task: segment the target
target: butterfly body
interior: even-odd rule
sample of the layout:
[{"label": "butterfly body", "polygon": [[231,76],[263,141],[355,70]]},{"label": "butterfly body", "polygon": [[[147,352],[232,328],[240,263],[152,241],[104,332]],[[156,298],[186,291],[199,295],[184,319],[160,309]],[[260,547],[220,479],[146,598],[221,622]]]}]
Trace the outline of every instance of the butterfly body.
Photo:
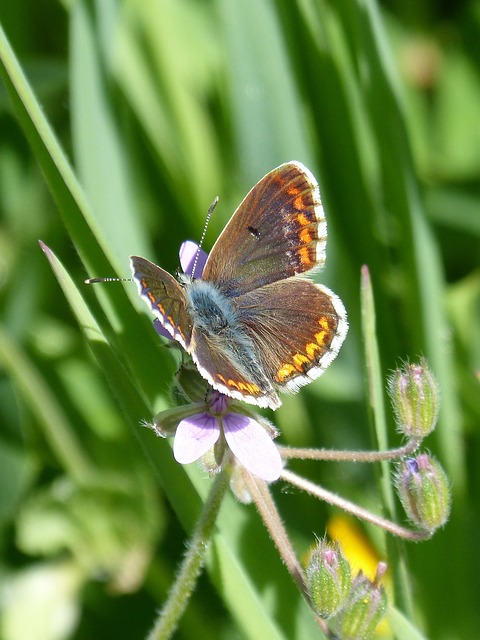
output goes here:
[{"label": "butterfly body", "polygon": [[202,376],[215,388],[225,394],[262,407],[277,408],[280,404],[277,389],[294,392],[320,375],[335,357],[346,335],[348,326],[344,307],[339,298],[329,290],[305,277],[323,265],[325,258],[326,224],[317,184],[311,173],[297,161],[282,165],[265,176],[246,196],[217,240],[208,258],[201,279],[183,277],[180,283],[167,272],[145,259],[133,255],[131,265],[139,292],[164,327],[190,353]]},{"label": "butterfly body", "polygon": [[234,330],[238,323],[238,314],[234,307],[232,300],[222,293],[214,284],[204,280],[194,280],[186,287],[186,293],[188,310],[194,321],[195,327],[215,336],[226,336]]},{"label": "butterfly body", "polygon": [[[263,372],[258,355],[258,351],[254,342],[245,329],[245,322],[249,316],[248,310],[239,306],[239,298],[233,298],[223,294],[215,284],[202,279],[183,279],[187,313],[192,320],[191,340],[187,348],[202,373],[216,389],[225,384],[234,385],[232,377],[224,381],[222,373],[228,368],[227,363],[232,363],[242,378],[249,381],[242,384],[238,380],[239,390],[248,395],[248,389],[261,390],[264,395],[271,395],[271,402],[277,403],[272,386]],[[209,358],[208,354],[217,354],[224,362],[215,373],[209,374],[202,356]]]}]

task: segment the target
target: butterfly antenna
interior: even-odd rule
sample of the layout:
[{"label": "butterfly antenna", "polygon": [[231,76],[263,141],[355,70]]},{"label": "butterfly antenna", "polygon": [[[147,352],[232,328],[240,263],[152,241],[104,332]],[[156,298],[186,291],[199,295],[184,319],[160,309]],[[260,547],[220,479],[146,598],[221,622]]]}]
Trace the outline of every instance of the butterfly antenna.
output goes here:
[{"label": "butterfly antenna", "polygon": [[219,200],[217,195],[214,200],[210,206],[208,210],[201,238],[197,250],[194,261],[193,267],[191,273],[195,275],[195,272],[200,253],[206,233],[208,226],[210,220],[214,210]]},{"label": "butterfly antenna", "polygon": [[133,278],[126,278],[108,277],[104,278],[99,277],[95,278],[91,278],[84,280],[84,283],[87,284],[103,283],[108,282],[133,282]]}]

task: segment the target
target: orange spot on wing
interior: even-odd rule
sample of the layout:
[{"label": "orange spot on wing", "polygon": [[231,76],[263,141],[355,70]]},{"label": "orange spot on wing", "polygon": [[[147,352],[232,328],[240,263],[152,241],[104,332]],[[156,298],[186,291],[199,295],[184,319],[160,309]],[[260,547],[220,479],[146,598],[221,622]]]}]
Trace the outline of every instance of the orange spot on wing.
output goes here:
[{"label": "orange spot on wing", "polygon": [[[297,222],[302,226],[306,226],[310,224],[310,220],[309,219],[306,215],[302,213],[298,213],[296,217]],[[300,210],[304,209],[303,204],[299,208],[297,205],[297,200],[300,200],[300,198],[297,198],[294,203],[295,207]]]},{"label": "orange spot on wing", "polygon": [[275,378],[277,382],[283,382],[289,377],[296,371],[295,367],[291,364],[287,363],[285,363],[278,371]]},{"label": "orange spot on wing", "polygon": [[330,326],[327,318],[325,317],[321,317],[318,321],[318,323],[322,329],[327,330],[325,331],[329,330]]},{"label": "orange spot on wing", "polygon": [[303,372],[304,368],[304,365],[309,363],[310,361],[308,357],[300,353],[298,353],[294,355],[292,359],[296,369]]},{"label": "orange spot on wing", "polygon": [[298,254],[300,258],[301,263],[308,266],[312,264],[312,260],[310,256],[310,250],[306,247],[301,247],[298,252]]},{"label": "orange spot on wing", "polygon": [[299,237],[303,244],[309,244],[313,241],[313,237],[308,229],[305,228],[300,231]]},{"label": "orange spot on wing", "polygon": [[319,344],[315,343],[311,342],[313,343],[308,343],[305,347],[305,351],[307,355],[308,358],[313,362],[316,360],[317,356],[317,352],[321,350]]},{"label": "orange spot on wing", "polygon": [[257,396],[261,394],[260,388],[256,385],[252,383],[247,383],[242,381],[238,381],[231,379],[227,379],[223,376],[221,374],[217,374],[217,379],[229,389],[235,389],[241,393],[250,395]]},{"label": "orange spot on wing", "polygon": [[294,201],[294,206],[297,211],[303,211],[308,208],[302,196],[301,195],[297,197],[296,197]]},{"label": "orange spot on wing", "polygon": [[165,314],[166,315],[164,306],[161,303],[157,302],[156,303],[154,299],[152,301],[152,305],[156,307],[165,318]]}]

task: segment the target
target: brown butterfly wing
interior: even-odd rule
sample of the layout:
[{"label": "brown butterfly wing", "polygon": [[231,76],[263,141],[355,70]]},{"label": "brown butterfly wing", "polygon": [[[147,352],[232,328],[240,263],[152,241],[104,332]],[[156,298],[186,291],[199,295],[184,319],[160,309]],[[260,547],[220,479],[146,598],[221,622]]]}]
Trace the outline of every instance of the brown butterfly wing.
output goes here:
[{"label": "brown butterfly wing", "polygon": [[345,309],[340,299],[327,288],[303,278],[292,278],[283,282],[270,284],[248,293],[236,299],[241,323],[246,333],[252,340],[256,347],[257,356],[266,375],[277,387],[293,391],[317,378],[329,365],[336,356],[347,334],[348,326]]},{"label": "brown butterfly wing", "polygon": [[270,283],[312,270],[324,264],[325,257],[326,223],[317,182],[308,169],[298,162],[289,162],[271,171],[252,188],[233,215],[215,244],[206,263],[202,278],[214,282],[226,295],[234,297]]},{"label": "brown butterfly wing", "polygon": [[187,302],[185,292],[176,279],[163,269],[142,257],[130,256],[131,268],[140,296],[146,301],[152,312],[171,335],[175,339],[189,352],[193,324],[187,309]]},{"label": "brown butterfly wing", "polygon": [[280,401],[271,383],[261,368],[255,360],[255,351],[242,349],[234,340],[223,341],[202,331],[194,329],[192,340],[192,357],[201,375],[217,390],[231,397],[239,399],[261,407],[268,407],[274,409],[280,405]]}]

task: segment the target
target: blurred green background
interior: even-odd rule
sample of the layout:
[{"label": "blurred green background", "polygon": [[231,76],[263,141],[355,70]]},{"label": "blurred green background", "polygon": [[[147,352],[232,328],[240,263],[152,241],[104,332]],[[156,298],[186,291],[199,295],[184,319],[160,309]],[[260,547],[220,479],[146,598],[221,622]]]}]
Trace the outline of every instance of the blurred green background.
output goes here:
[{"label": "blurred green background", "polygon": [[[273,417],[286,444],[352,449],[372,447],[360,322],[360,266],[368,264],[374,288],[383,379],[401,362],[425,355],[440,383],[442,403],[438,429],[425,443],[446,469],[452,482],[453,504],[451,521],[428,542],[401,547],[414,601],[397,594],[396,605],[427,638],[476,638],[480,624],[479,504],[480,241],[480,1],[454,3],[357,0],[124,0],[76,1],[22,0],[1,5],[0,164],[0,636],[6,640],[143,638],[164,599],[210,483],[199,470],[174,464],[169,444],[139,426],[169,404],[168,389],[177,364],[156,335],[133,284],[83,286],[86,276],[129,276],[128,255],[143,254],[174,273],[182,239],[200,239],[207,208],[217,194],[221,197],[204,241],[207,251],[245,192],[271,168],[291,159],[303,161],[319,179],[329,226],[326,270],[318,277],[342,298],[349,314],[350,332],[337,360],[320,380],[287,399]],[[208,556],[208,567],[181,625],[177,638],[313,638],[311,617],[271,546],[253,507],[238,505],[230,496],[222,508],[218,534]],[[382,507],[375,471],[363,465],[304,463],[290,465],[297,471],[379,513]],[[279,484],[273,490],[298,553],[303,556],[335,511]],[[380,558],[386,558],[385,539],[374,528],[362,529]],[[37,240],[42,239],[62,262],[51,268]],[[388,409],[389,440],[393,447],[400,442]],[[393,630],[396,638],[410,638],[409,631]]]}]

